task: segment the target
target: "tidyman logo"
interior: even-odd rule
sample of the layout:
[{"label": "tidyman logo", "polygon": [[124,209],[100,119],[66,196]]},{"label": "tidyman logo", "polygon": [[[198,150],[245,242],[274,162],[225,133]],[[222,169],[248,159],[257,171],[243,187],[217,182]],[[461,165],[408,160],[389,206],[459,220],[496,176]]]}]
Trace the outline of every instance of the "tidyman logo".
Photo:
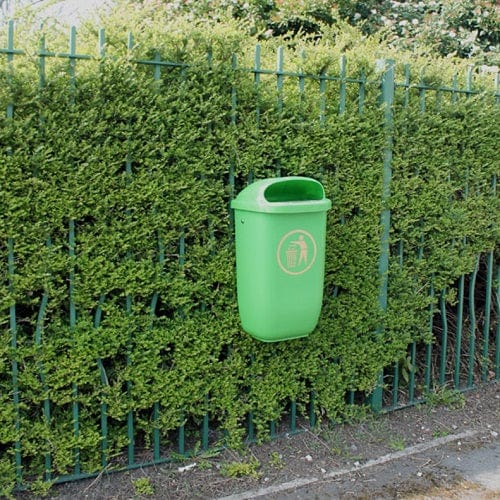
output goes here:
[{"label": "tidyman logo", "polygon": [[317,253],[317,246],[315,240],[309,232],[301,229],[296,229],[289,232],[282,237],[277,248],[277,260],[280,267],[285,273],[292,275],[299,275],[305,273],[311,268],[315,261]]}]

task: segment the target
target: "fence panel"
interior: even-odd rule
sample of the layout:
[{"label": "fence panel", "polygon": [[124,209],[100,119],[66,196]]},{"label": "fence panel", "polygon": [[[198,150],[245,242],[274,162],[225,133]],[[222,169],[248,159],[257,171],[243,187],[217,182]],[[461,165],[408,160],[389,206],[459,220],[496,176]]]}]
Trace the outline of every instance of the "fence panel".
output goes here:
[{"label": "fence panel", "polygon": [[[463,89],[455,76],[450,87],[428,85],[422,75],[413,84],[410,65],[401,68],[394,60],[379,61],[375,74],[368,79],[364,70],[355,76],[348,76],[348,59],[343,55],[334,74],[286,71],[285,50],[277,49],[275,69],[263,68],[261,47],[256,45],[252,68],[241,67],[235,54],[229,64],[231,78],[223,97],[228,115],[220,119],[237,138],[221,158],[226,162],[223,174],[193,171],[189,186],[204,192],[214,185],[223,185],[227,193],[225,206],[217,209],[226,213],[228,226],[221,229],[209,203],[198,221],[177,223],[168,234],[160,225],[169,217],[156,206],[150,207],[159,225],[144,237],[143,246],[127,239],[128,228],[137,225],[137,206],[149,200],[133,190],[141,189],[141,146],[135,136],[141,127],[131,119],[117,124],[115,132],[122,142],[113,178],[99,179],[114,188],[134,192],[125,206],[109,203],[121,225],[121,271],[143,265],[140,252],[149,253],[149,268],[143,273],[154,280],[143,294],[134,294],[130,283],[121,283],[119,292],[114,287],[91,289],[92,300],[83,298],[92,279],[79,275],[86,255],[81,242],[100,236],[87,229],[97,215],[80,209],[77,198],[69,196],[62,223],[55,235],[39,231],[34,237],[49,262],[62,247],[65,255],[55,264],[48,264],[36,302],[18,296],[19,266],[26,266],[22,238],[9,227],[3,232],[2,257],[5,263],[6,319],[2,320],[3,338],[8,338],[8,375],[11,392],[6,398],[14,439],[0,441],[0,466],[21,490],[41,472],[45,481],[68,481],[95,475],[100,470],[129,469],[171,460],[177,454],[184,455],[217,446],[224,440],[224,428],[217,414],[216,382],[201,394],[185,395],[186,406],[168,408],[161,393],[152,394],[138,411],[131,403],[147,390],[135,377],[149,356],[138,351],[139,339],[155,336],[158,328],[181,332],[194,344],[190,309],[206,314],[213,308],[213,290],[197,290],[195,260],[201,251],[209,265],[217,266],[216,247],[227,243],[220,235],[227,235],[231,247],[234,220],[228,204],[238,191],[260,175],[307,174],[321,179],[335,198],[336,210],[329,216],[330,239],[350,237],[351,226],[369,221],[378,232],[366,235],[366,260],[374,263],[372,275],[358,277],[364,288],[348,296],[346,280],[335,277],[326,285],[327,301],[342,304],[346,296],[360,298],[375,290],[379,315],[373,325],[378,342],[392,333],[383,320],[391,305],[391,287],[404,275],[411,290],[426,287],[420,313],[425,317],[426,341],[413,340],[407,344],[407,356],[378,373],[374,391],[363,391],[354,385],[339,397],[351,405],[369,403],[375,411],[387,411],[422,402],[438,386],[464,390],[500,377],[500,267],[494,249],[475,255],[471,273],[463,271],[454,285],[444,286],[434,275],[428,280],[420,268],[428,256],[430,232],[425,226],[425,214],[403,227],[397,200],[405,183],[418,182],[414,197],[424,196],[428,172],[405,156],[398,141],[407,138],[413,123],[403,118],[416,110],[423,121],[481,93],[473,87],[473,70],[468,71]],[[296,148],[293,166],[283,163],[278,152],[298,138],[277,134],[274,145],[257,143],[274,125],[292,120],[294,128],[309,127],[321,138],[332,120],[349,120],[356,114],[360,129],[368,112],[380,113],[382,131],[372,131],[382,145],[377,161],[380,168],[373,182],[378,193],[376,217],[367,214],[370,206],[358,192],[358,203],[347,203],[341,190],[350,188],[340,168],[326,154],[313,165],[302,163],[301,148],[307,148],[307,134],[297,135],[302,142]],[[37,58],[38,83],[36,133],[45,138],[54,132],[43,105],[50,85],[47,61],[67,61],[67,105],[69,112],[82,105],[78,74],[82,63],[103,67],[100,85],[104,84],[107,55],[105,32],[100,29],[97,55],[78,54],[76,29],[71,29],[68,54],[49,53],[42,37]],[[166,94],[165,85],[176,85],[190,93],[190,70],[209,84],[213,69],[211,53],[201,68],[162,59],[158,52],[150,59],[134,59],[134,39],[130,35],[127,43],[130,78],[137,71],[148,71],[158,99],[148,112],[164,112],[166,108],[154,108]],[[268,423],[270,437],[300,430],[299,419],[306,417],[310,426],[315,426],[323,395],[307,386],[308,402],[304,413],[300,390],[288,397],[287,411]],[[449,178],[443,181],[443,193],[450,193],[448,202],[480,203],[481,196],[496,198],[496,173],[487,184],[474,178],[474,165],[465,173],[450,167]],[[65,373],[69,380],[53,380],[65,371],[57,372],[46,346],[47,336],[67,329],[68,337],[59,339],[60,359],[83,356],[96,366],[84,374]],[[119,338],[112,347],[83,348],[79,336],[84,324],[90,323],[88,342],[95,341],[113,318]],[[14,46],[14,24],[9,23],[6,47],[0,49],[6,58],[9,86],[15,86],[16,61],[29,56]],[[254,148],[262,147],[263,165],[245,165],[242,120],[252,120]],[[208,141],[207,151],[216,155],[217,123],[212,116],[199,116],[205,134],[194,141]],[[161,284],[176,286],[178,282],[191,285],[198,303],[169,299]],[[249,405],[243,425],[248,442],[263,431],[257,410]],[[67,190],[86,176],[70,150],[64,159],[71,165]],[[25,439],[24,430],[32,418],[37,423],[43,445],[38,451]],[[166,348],[151,345],[151,358],[164,356],[171,364],[181,361],[184,352],[168,352],[169,340]],[[239,382],[241,402],[266,384],[251,386],[258,377]],[[66,299],[53,296],[55,273],[64,274]],[[357,161],[364,156],[353,147],[337,151],[338,157]],[[262,364],[252,346],[242,365],[244,369]],[[172,208],[182,212],[185,201],[180,192],[169,192]],[[466,236],[450,236],[449,248],[465,248],[469,243]],[[16,121],[15,96],[6,105],[7,125]],[[68,450],[53,442],[52,432],[70,435]],[[216,353],[223,360],[240,354],[228,343]],[[27,364],[36,359],[37,381],[27,380]],[[239,86],[235,76],[252,81],[253,95]],[[52,310],[64,303],[65,324]],[[179,422],[175,429],[162,429],[166,418]],[[277,359],[284,353],[271,347],[267,360]],[[88,376],[98,379],[96,394],[89,388]],[[361,169],[349,179],[352,185],[364,175]],[[128,403],[122,407],[115,399],[123,392]],[[162,390],[180,390],[182,379]],[[84,149],[85,137],[74,138],[81,141],[82,155],[95,154]],[[64,397],[55,395],[54,385],[67,390]],[[9,156],[15,155],[14,143],[5,145]],[[196,409],[189,408],[190,397],[198,399]],[[338,271],[349,262],[331,264]],[[32,382],[35,394],[24,395]],[[135,313],[146,309],[145,320]],[[106,137],[96,146],[103,151]],[[498,77],[494,100],[498,102]],[[35,400],[40,406],[26,407]]]}]

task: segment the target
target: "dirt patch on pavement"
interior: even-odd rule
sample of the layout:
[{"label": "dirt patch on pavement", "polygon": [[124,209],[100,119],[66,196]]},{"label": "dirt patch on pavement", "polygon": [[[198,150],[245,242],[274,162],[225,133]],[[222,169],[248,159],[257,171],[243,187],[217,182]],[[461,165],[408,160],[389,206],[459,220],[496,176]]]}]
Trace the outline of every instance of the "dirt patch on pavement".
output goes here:
[{"label": "dirt patch on pavement", "polygon": [[[299,478],[315,478],[309,490],[307,484],[278,494],[269,494],[266,498],[333,498],[321,494],[317,486],[323,482],[335,483],[337,498],[426,498],[427,492],[432,492],[432,498],[464,498],[453,495],[461,488],[468,494],[467,498],[484,498],[480,488],[465,481],[460,474],[451,474],[449,469],[441,465],[438,452],[430,458],[414,455],[410,460],[395,460],[388,466],[362,467],[369,461],[444,437],[473,431],[470,439],[451,441],[447,449],[462,454],[498,439],[500,416],[500,382],[494,382],[456,398],[445,397],[435,400],[430,404],[413,407],[357,422],[311,430],[304,423],[299,434],[288,435],[268,443],[250,446],[239,452],[228,450],[207,453],[186,461],[153,466],[121,473],[103,473],[97,478],[54,486],[50,493],[53,498],[68,499],[127,499],[132,498],[175,499],[218,498],[251,490],[256,490],[295,481]],[[343,469],[353,471],[337,477],[332,476],[332,471]]]}]

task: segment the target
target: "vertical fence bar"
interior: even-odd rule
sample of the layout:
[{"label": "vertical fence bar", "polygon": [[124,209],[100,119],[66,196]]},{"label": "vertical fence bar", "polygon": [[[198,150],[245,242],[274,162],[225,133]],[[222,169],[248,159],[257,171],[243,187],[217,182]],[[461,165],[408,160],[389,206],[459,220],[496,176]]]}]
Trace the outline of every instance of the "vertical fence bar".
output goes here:
[{"label": "vertical fence bar", "polygon": [[[230,202],[235,196],[235,166],[237,153],[236,148],[233,149],[229,162],[229,171],[228,178],[230,199],[228,205],[230,228],[230,234],[234,236],[234,211],[230,209]],[[231,106],[230,119],[231,127],[236,128],[236,119],[237,93],[236,85],[233,83],[231,87]],[[232,55],[232,68],[235,75],[237,67],[237,59],[235,54]]]},{"label": "vertical fence bar", "polygon": [[[70,261],[69,282],[69,318],[72,341],[74,344],[74,335],[76,324],[75,284],[75,222],[72,217],[69,222],[69,257]],[[72,405],[73,430],[74,438],[78,441],[80,430],[79,414],[78,389],[76,383],[72,383],[72,396],[73,400]],[[76,447],[74,451],[74,468],[75,474],[79,474],[81,470],[80,463],[80,452],[79,447]]]},{"label": "vertical fence bar", "polygon": [[419,93],[420,111],[425,113],[426,105],[426,88],[424,76],[424,70],[423,69],[420,76]]},{"label": "vertical fence bar", "polygon": [[[130,466],[134,464],[135,458],[135,441],[134,418],[133,410],[131,408],[127,414],[127,456],[128,465]],[[130,148],[130,138],[128,138],[126,146],[125,169],[126,183],[127,187],[130,184],[132,175],[132,160]],[[130,329],[127,342],[126,365],[127,367],[131,366],[132,334],[132,329]],[[125,301],[125,310],[126,316],[131,316],[132,312],[132,295],[127,291]],[[127,43],[127,47],[128,57],[131,57],[134,46],[133,34],[129,33]],[[132,387],[132,380],[126,380],[126,388],[127,394],[130,398]],[[126,259],[130,259],[132,255],[130,250],[127,250]],[[126,208],[125,212],[128,217],[131,214],[130,209]]]},{"label": "vertical fence bar", "polygon": [[448,326],[446,306],[446,289],[441,291],[440,300],[440,308],[442,327],[441,349],[440,352],[439,379],[439,385],[443,387],[445,383],[446,365],[447,344],[448,338]]},{"label": "vertical fence bar", "polygon": [[291,404],[290,413],[290,432],[292,432],[292,433],[296,432],[296,426],[297,408],[296,401],[292,400]]},{"label": "vertical fence bar", "polygon": [[363,113],[366,90],[366,74],[364,70],[360,73],[359,83],[358,94],[358,112],[360,115]]},{"label": "vertical fence bar", "polygon": [[[49,298],[47,290],[45,290],[41,301],[36,323],[35,336],[35,345],[39,353],[41,351],[42,341],[42,334],[45,317],[45,314]],[[51,420],[50,407],[50,402],[48,398],[48,392],[49,390],[46,381],[44,366],[42,361],[38,361],[38,367],[40,378],[45,396],[43,403],[43,414],[45,423],[47,427],[50,427]],[[44,474],[44,478],[47,482],[51,480],[52,457],[49,450],[46,451],[44,459],[44,465],[45,469]],[[50,442],[46,444],[50,447]]]},{"label": "vertical fence bar", "polygon": [[277,109],[279,114],[281,114],[283,110],[283,96],[284,74],[284,50],[281,45],[277,50],[277,57],[276,78],[277,100]]},{"label": "vertical fence bar", "polygon": [[255,47],[254,62],[254,67],[253,71],[254,75],[254,84],[256,95],[256,105],[255,114],[257,127],[260,121],[260,110],[259,93],[258,89],[260,84],[261,64],[261,47],[258,43]]},{"label": "vertical fence bar", "polygon": [[[425,392],[429,394],[431,387],[431,376],[432,354],[432,342],[428,342],[426,345],[425,356],[425,365],[424,380]],[[431,300],[429,307],[429,331],[432,335],[434,327],[434,306],[433,308],[434,288],[431,280],[429,292],[429,296]]]},{"label": "vertical fence bar", "polygon": [[[284,75],[284,49],[280,46],[277,51],[277,62],[276,73],[277,81],[276,79],[277,97],[277,111],[280,118],[283,111],[283,97]],[[281,160],[279,157],[276,161],[276,176],[279,177],[281,176]],[[280,134],[280,143],[282,139]]]},{"label": "vertical fence bar", "polygon": [[184,414],[185,413],[181,412],[180,419],[180,425],[178,431],[178,452],[181,456],[185,454],[185,419]]},{"label": "vertical fence bar", "polygon": [[409,404],[413,404],[415,396],[415,383],[416,361],[416,343],[414,340],[411,345],[410,352],[410,359],[409,380]]},{"label": "vertical fence bar", "polygon": [[345,114],[346,106],[346,97],[347,91],[346,93],[347,88],[346,77],[346,56],[342,55],[340,59],[340,74],[339,97],[339,107],[338,111],[339,115]]},{"label": "vertical fence bar", "polygon": [[270,438],[273,439],[276,437],[276,421],[274,420],[270,422]]},{"label": "vertical fence bar", "polygon": [[403,98],[403,108],[407,108],[409,104],[409,95],[411,71],[410,65],[407,62],[404,66],[404,81],[403,85],[404,89]]},{"label": "vertical fence bar", "polygon": [[[380,253],[378,271],[380,282],[378,298],[378,303],[380,308],[383,313],[387,311],[388,288],[389,256],[390,247],[389,244],[390,236],[391,214],[388,204],[391,191],[392,169],[393,125],[393,112],[392,108],[394,100],[395,88],[395,62],[387,59],[384,63],[384,69],[381,81],[381,97],[384,114],[385,142],[383,154],[382,187],[381,203],[382,207],[380,218],[381,231],[380,248]],[[383,372],[381,372],[378,377],[376,386],[371,396],[371,405],[373,410],[377,412],[382,409],[382,398]],[[378,329],[378,333],[381,333],[383,327],[381,324]]]},{"label": "vertical fence bar", "polygon": [[[108,421],[108,406],[105,400],[105,389],[109,384],[104,364],[100,357],[96,360],[99,371],[101,386],[100,420],[101,448],[101,466],[104,470],[108,465],[109,454]],[[106,56],[106,42],[105,31],[102,27],[98,33],[98,56],[101,66]],[[105,299],[105,295],[101,294],[99,298],[98,303],[94,317],[94,321],[93,326],[94,330],[99,329],[102,318],[102,310]]]},{"label": "vertical fence bar", "polygon": [[452,103],[456,103],[458,99],[458,78],[456,72],[453,76],[452,81]]},{"label": "vertical fence bar", "polygon": [[473,74],[473,70],[474,66],[472,65],[468,65],[466,73],[466,99],[470,98],[473,92],[472,90]]},{"label": "vertical fence bar", "polygon": [[251,443],[252,442],[254,442],[255,438],[255,426],[253,418],[254,417],[253,412],[251,409],[248,413],[247,418],[247,441]]},{"label": "vertical fence bar", "polygon": [[495,379],[498,380],[500,379],[500,265],[497,265],[496,268],[496,298],[495,296],[497,319],[496,331],[496,335],[495,366]]},{"label": "vertical fence bar", "polygon": [[458,288],[457,320],[456,332],[455,351],[454,381],[454,388],[459,390],[460,384],[460,372],[461,354],[461,350],[463,327],[463,317],[464,295],[465,276],[461,275],[459,279]]},{"label": "vertical fence bar", "polygon": [[495,75],[495,81],[494,86],[495,84],[495,102],[497,105],[500,104],[500,95],[499,91],[500,85],[500,72],[497,71]]},{"label": "vertical fence bar", "polygon": [[[74,292],[75,282],[75,221],[72,214],[69,221],[68,234],[68,249],[70,262],[69,277],[69,324],[72,341],[74,343],[74,333],[76,325],[76,308]],[[76,29],[73,25],[70,30],[69,47],[69,69],[70,91],[70,103],[75,104],[76,80]],[[78,442],[80,431],[78,394],[78,388],[76,383],[72,383],[72,406],[73,434],[76,442]],[[80,457],[80,450],[77,445],[74,451],[74,472],[77,476],[81,472]]]},{"label": "vertical fence bar", "polygon": [[[12,352],[11,369],[13,396],[15,439],[14,446],[14,454],[16,477],[17,486],[22,484],[22,454],[21,445],[20,398],[18,376],[19,378],[19,368],[16,355],[18,339],[17,338],[17,315],[16,304],[12,296],[9,308],[9,317],[10,341]],[[9,293],[14,294],[14,277],[15,269],[14,246],[14,238],[8,237],[8,267]],[[13,61],[14,55],[14,22],[10,20],[7,27],[7,61],[10,67]],[[6,116],[8,121],[12,123],[14,115],[14,103],[10,101],[7,105]],[[9,155],[13,150],[9,149]]]},{"label": "vertical fence bar", "polygon": [[475,287],[479,266],[480,256],[477,256],[475,267],[472,273],[469,284],[469,306],[470,326],[469,349],[469,356],[467,380],[467,387],[469,388],[473,387],[474,383],[473,377],[474,373],[475,354],[476,346],[476,321],[475,298]]},{"label": "vertical fence bar", "polygon": [[[482,358],[481,379],[484,383],[488,378],[488,369],[490,361],[489,356],[490,325],[491,313],[491,303],[493,288],[494,249],[491,249],[487,256],[486,271],[486,287],[485,310],[485,314],[483,332],[483,345]],[[496,197],[496,181],[497,183],[496,175],[494,175],[491,184],[493,197]],[[500,323],[500,313],[497,317],[497,323]]]},{"label": "vertical fence bar", "polygon": [[481,381],[486,382],[488,377],[489,355],[489,343],[491,308],[492,282],[493,280],[493,263],[494,251],[492,250],[487,254],[486,265],[486,280],[485,305],[483,331],[483,344],[481,364]]},{"label": "vertical fence bar", "polygon": [[[16,482],[19,486],[22,482],[22,466],[21,443],[20,400],[19,385],[18,381],[19,371],[18,363],[16,358],[17,346],[17,318],[16,305],[15,301],[11,298],[12,303],[9,308],[10,328],[12,356],[11,366],[12,376],[13,399],[14,411],[14,423],[15,433],[14,452],[16,476]],[[15,271],[14,248],[14,242],[13,238],[8,238],[8,264],[9,286],[9,293],[13,294],[14,290],[14,275]]]},{"label": "vertical fence bar", "polygon": [[399,365],[397,361],[394,365],[393,374],[394,382],[393,380],[392,395],[392,407],[396,407],[398,403],[399,381]]},{"label": "vertical fence bar", "polygon": [[315,392],[311,390],[310,394],[309,407],[309,427],[313,429],[316,425],[316,418],[315,397]]},{"label": "vertical fence bar", "polygon": [[[392,405],[394,408],[397,407],[399,396],[399,382],[400,372],[399,363],[397,360],[394,364],[393,374],[392,395]],[[398,264],[401,271],[403,269],[404,261],[404,246],[401,238],[398,242]]]},{"label": "vertical fence bar", "polygon": [[[134,418],[133,411],[130,409],[127,414],[127,441],[128,439],[127,454],[128,464],[131,465],[134,463],[134,450],[135,446],[134,429]],[[127,147],[127,153],[125,167],[126,171],[127,185],[130,181],[130,178],[132,174],[132,163],[130,153]],[[128,368],[131,364],[132,334],[130,330],[129,335],[127,348],[126,363]],[[126,293],[125,307],[126,315],[130,316],[132,312],[132,297],[129,292]],[[127,379],[126,386],[128,395],[130,396],[132,385],[132,381]],[[129,249],[126,256],[127,260],[131,258],[131,253]],[[130,209],[126,208],[127,215],[130,215]]]},{"label": "vertical fence bar", "polygon": [[[107,417],[108,407],[105,401],[105,396],[104,387],[109,385],[106,372],[101,357],[97,358],[97,364],[99,371],[102,391],[101,393],[100,416],[101,440],[101,466],[105,469],[108,465],[108,415]],[[99,298],[98,305],[95,313],[93,327],[96,331],[100,326],[102,315],[102,309],[105,299],[105,295],[101,294]]]},{"label": "vertical fence bar", "polygon": [[205,412],[203,416],[202,425],[202,435],[201,446],[202,450],[207,450],[209,446],[209,395],[205,395]]},{"label": "vertical fence bar", "polygon": [[[134,417],[132,408],[127,412],[127,453],[128,465],[134,465],[135,447]],[[131,366],[132,333],[133,332],[129,331],[128,345],[127,348],[126,362],[127,368]],[[125,309],[127,317],[130,317],[132,313],[132,296],[127,292],[126,298]],[[126,384],[127,394],[130,396],[132,389],[132,380],[127,380]],[[130,259],[130,252],[128,256]]]},{"label": "vertical fence bar", "polygon": [[[159,421],[160,417],[160,405],[158,401],[153,403],[153,412],[152,416],[153,420],[153,455],[154,461],[160,461],[160,456],[161,443],[160,434],[160,425]],[[161,66],[159,63],[161,60],[160,52],[156,51],[155,56],[154,74],[155,90],[159,93],[161,85]],[[156,316],[156,308],[159,296],[159,292],[155,292],[151,300],[150,307],[150,316],[151,320],[150,324],[150,328],[153,329]],[[158,245],[158,259],[161,269],[163,269],[165,258],[165,251],[163,242],[160,233],[157,237]]]},{"label": "vertical fence bar", "polygon": [[[39,93],[38,98],[41,105],[41,109],[43,109],[43,90],[45,86],[46,74],[45,66],[46,50],[46,42],[45,37],[43,34],[40,39],[39,57],[38,62],[39,86]],[[41,353],[42,341],[42,334],[44,326],[46,308],[48,303],[49,295],[47,289],[45,289],[41,301],[35,331],[35,344],[37,351]],[[49,390],[47,385],[44,366],[42,361],[38,361],[39,374],[45,396],[43,402],[43,416],[46,426],[49,428],[51,424],[51,412],[50,401],[48,396]],[[44,473],[44,479],[49,482],[52,477],[51,471],[52,465],[52,456],[50,452],[51,443],[47,442],[48,449],[45,454],[44,463],[45,470]],[[40,130],[43,130],[44,118],[40,110],[39,123]],[[47,249],[51,247],[51,240],[49,236],[46,242]]]},{"label": "vertical fence bar", "polygon": [[321,73],[319,76],[319,83],[320,81],[319,90],[320,94],[319,105],[319,116],[320,124],[324,124],[326,117],[326,87],[327,79],[325,73]]},{"label": "vertical fence bar", "polygon": [[[181,409],[180,414],[180,420],[181,424],[178,431],[178,451],[181,455],[185,454],[185,414],[183,409]],[[185,264],[185,252],[186,254],[185,241],[184,228],[182,228],[181,233],[179,237],[179,259],[178,257],[179,268],[182,269]],[[183,313],[182,309],[178,309],[178,314],[183,318]]]}]

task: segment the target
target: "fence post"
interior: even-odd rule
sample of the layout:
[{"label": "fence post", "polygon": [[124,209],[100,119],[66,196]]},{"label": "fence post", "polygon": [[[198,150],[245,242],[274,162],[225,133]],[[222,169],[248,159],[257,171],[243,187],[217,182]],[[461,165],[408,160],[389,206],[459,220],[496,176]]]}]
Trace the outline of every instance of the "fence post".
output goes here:
[{"label": "fence post", "polygon": [[[382,71],[381,84],[381,102],[384,114],[384,127],[385,141],[383,155],[381,214],[380,219],[381,230],[380,251],[378,270],[380,281],[378,300],[379,307],[384,314],[387,308],[389,257],[390,250],[389,245],[391,214],[388,204],[391,191],[392,168],[391,170],[393,143],[393,106],[395,90],[395,84],[394,59],[377,61]],[[378,412],[382,409],[383,377],[383,371],[378,374],[376,386],[371,395],[371,406],[373,411]],[[384,330],[381,323],[376,330],[379,335]]]}]

